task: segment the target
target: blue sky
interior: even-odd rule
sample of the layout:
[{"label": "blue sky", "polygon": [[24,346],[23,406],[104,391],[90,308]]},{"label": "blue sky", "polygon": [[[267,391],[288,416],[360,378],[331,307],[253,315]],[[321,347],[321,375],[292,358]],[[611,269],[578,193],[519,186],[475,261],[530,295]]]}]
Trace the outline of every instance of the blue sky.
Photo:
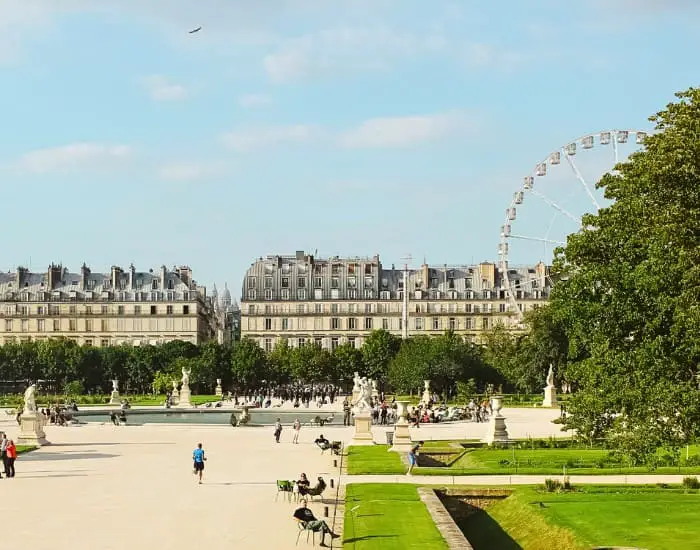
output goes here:
[{"label": "blue sky", "polygon": [[[322,255],[380,255],[388,265],[410,252],[415,263],[456,264],[497,259],[498,233],[511,197],[537,162],[576,137],[609,129],[649,129],[648,116],[672,101],[674,92],[699,84],[700,12],[692,0],[478,2],[399,0],[0,0],[0,98],[4,107],[0,131],[0,176],[4,225],[3,269],[30,264],[39,271],[55,260],[76,270],[85,260],[95,271],[134,262],[138,269],[188,263],[202,284],[227,282],[237,296],[245,269],[258,256],[304,249]],[[518,233],[560,239],[569,231],[545,205],[527,201],[518,212]],[[580,215],[592,205],[570,171],[561,168],[548,176],[553,199]],[[580,170],[591,183],[612,165],[611,153],[598,148],[575,157]],[[515,243],[510,249],[514,264],[548,260],[546,248]]]}]

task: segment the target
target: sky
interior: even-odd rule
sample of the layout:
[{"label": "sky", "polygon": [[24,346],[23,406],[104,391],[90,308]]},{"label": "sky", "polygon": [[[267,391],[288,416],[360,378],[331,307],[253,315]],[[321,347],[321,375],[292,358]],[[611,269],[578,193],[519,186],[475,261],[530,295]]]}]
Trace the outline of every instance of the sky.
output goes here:
[{"label": "sky", "polygon": [[[461,264],[495,260],[506,207],[536,163],[578,137],[612,129],[651,130],[648,117],[673,100],[675,92],[699,85],[700,4],[694,0],[597,0],[563,3],[555,1],[283,0],[0,0],[0,187],[4,234],[0,269],[14,270],[19,264],[41,272],[53,261],[77,271],[84,261],[96,272],[134,263],[138,270],[188,264],[200,284],[228,284],[236,298],[246,270],[257,257],[303,250],[323,256],[380,256],[385,265],[404,263]],[[518,208],[518,234],[561,241],[570,231],[556,210],[530,196]],[[583,187],[565,164],[550,169],[548,197],[578,216],[594,208]],[[615,164],[610,147],[578,152],[575,162],[589,185]],[[511,263],[549,261],[550,248],[523,240],[511,243]]]}]

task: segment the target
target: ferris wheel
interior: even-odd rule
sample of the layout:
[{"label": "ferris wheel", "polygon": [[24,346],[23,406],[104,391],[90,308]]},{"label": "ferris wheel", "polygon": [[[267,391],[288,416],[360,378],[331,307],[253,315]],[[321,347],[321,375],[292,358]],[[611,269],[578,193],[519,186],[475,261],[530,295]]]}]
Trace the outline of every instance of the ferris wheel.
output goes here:
[{"label": "ferris wheel", "polygon": [[[509,262],[515,259],[531,266],[536,253],[546,265],[550,265],[555,248],[566,244],[566,236],[582,229],[582,216],[586,213],[595,213],[608,202],[601,191],[588,182],[599,180],[602,175],[612,169],[634,149],[639,149],[649,132],[626,129],[622,130],[609,130],[583,136],[553,151],[543,160],[536,164],[531,174],[525,177],[519,189],[515,192],[505,213],[505,221],[501,227],[499,248],[499,262],[508,310],[522,322],[523,314],[518,304],[519,299],[524,293],[539,292],[533,289],[531,281],[510,278]],[[603,152],[596,155],[594,148]]]}]

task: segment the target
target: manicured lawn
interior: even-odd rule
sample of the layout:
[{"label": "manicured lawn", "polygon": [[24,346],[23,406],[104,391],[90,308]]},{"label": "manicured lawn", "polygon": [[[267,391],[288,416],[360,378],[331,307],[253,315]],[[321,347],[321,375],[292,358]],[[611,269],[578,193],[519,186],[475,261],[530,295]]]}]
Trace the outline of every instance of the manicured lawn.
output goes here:
[{"label": "manicured lawn", "polygon": [[17,445],[17,454],[19,455],[27,453],[37,449],[38,447],[30,445]]},{"label": "manicured lawn", "polygon": [[552,548],[564,550],[575,550],[600,546],[633,546],[652,550],[697,548],[700,537],[700,523],[696,522],[700,512],[700,495],[697,491],[687,492],[679,488],[661,489],[656,487],[606,486],[585,486],[568,493],[547,493],[535,487],[519,487],[505,500],[493,504],[484,512],[471,515],[461,526],[476,550],[496,548],[503,550],[546,550]]},{"label": "manicured lawn", "polygon": [[[463,442],[468,446],[465,450],[450,445],[450,441],[429,441],[423,448],[418,462],[427,461],[434,452],[434,458],[444,461],[449,466],[419,466],[414,469],[415,475],[448,475],[531,474],[558,475],[563,473],[565,466],[567,474],[576,475],[634,474],[643,474],[651,472],[646,466],[631,467],[608,460],[609,451],[601,449],[571,448],[541,449],[489,449],[480,444],[472,442]],[[388,445],[349,447],[347,467],[349,474],[401,474],[406,472],[406,467],[402,462],[399,453],[388,452]],[[700,466],[662,466],[652,471],[658,474],[696,474],[700,472]],[[700,455],[700,446],[690,446],[689,457]]]},{"label": "manicured lawn", "polygon": [[[343,549],[348,550],[405,550],[409,549],[422,550],[439,550],[448,548],[433,521],[427,509],[418,496],[417,488],[413,485],[399,484],[349,484],[346,489]],[[360,506],[353,512],[355,506]]]}]

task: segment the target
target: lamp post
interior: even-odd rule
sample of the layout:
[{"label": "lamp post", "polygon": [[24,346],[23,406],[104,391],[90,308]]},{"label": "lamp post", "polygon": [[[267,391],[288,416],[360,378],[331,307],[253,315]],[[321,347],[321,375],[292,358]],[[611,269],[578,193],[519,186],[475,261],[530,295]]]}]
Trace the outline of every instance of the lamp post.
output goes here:
[{"label": "lamp post", "polygon": [[409,268],[408,264],[412,259],[412,255],[408,254],[402,258],[405,261],[403,273],[403,293],[402,316],[402,338],[406,340],[409,336],[408,322],[409,292]]}]

